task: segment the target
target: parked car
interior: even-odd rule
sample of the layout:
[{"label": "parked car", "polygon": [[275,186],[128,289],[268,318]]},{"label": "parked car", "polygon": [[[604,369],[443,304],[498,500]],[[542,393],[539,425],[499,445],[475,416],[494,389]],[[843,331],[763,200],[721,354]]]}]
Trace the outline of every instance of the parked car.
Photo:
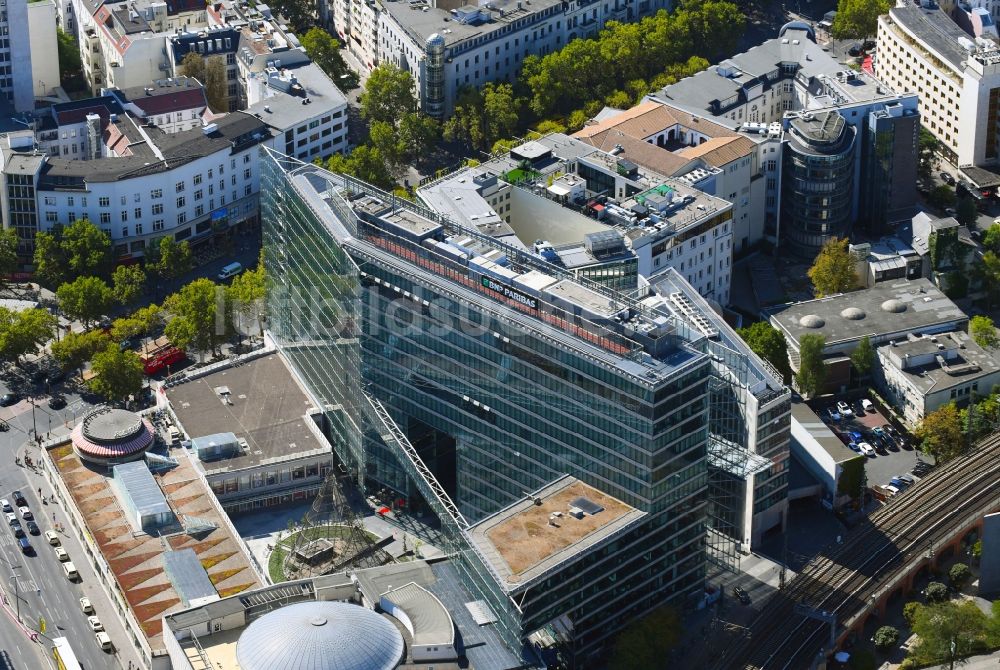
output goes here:
[{"label": "parked car", "polygon": [[94,632],[104,631],[104,627],[100,620],[97,616],[88,616],[88,623]]},{"label": "parked car", "polygon": [[95,610],[91,602],[88,597],[80,597],[79,602],[83,613],[88,614],[93,614]]},{"label": "parked car", "polygon": [[20,400],[20,396],[15,393],[9,392],[0,396],[0,407],[5,407],[10,406],[16,403]]},{"label": "parked car", "polygon": [[862,55],[863,51],[863,45],[860,43],[855,43],[849,47],[848,51],[848,55],[852,57],[858,57]]},{"label": "parked car", "polygon": [[27,502],[24,496],[19,490],[12,491],[12,497],[16,505],[21,506],[26,506]]},{"label": "parked car", "polygon": [[11,503],[6,499],[0,499],[0,506],[5,513],[9,513],[14,512]]},{"label": "parked car", "polygon": [[34,555],[34,550],[27,537],[20,537],[18,541],[20,548],[23,554],[28,555]]},{"label": "parked car", "polygon": [[33,514],[30,509],[26,506],[22,506],[18,508],[21,518],[25,520],[33,520]]},{"label": "parked car", "polygon": [[842,417],[849,418],[853,416],[853,412],[848,402],[844,401],[839,401],[837,404],[837,408]]},{"label": "parked car", "polygon": [[861,401],[862,408],[867,412],[870,412],[874,411],[874,406],[872,402],[867,398],[863,398]]},{"label": "parked car", "polygon": [[14,524],[18,522],[17,516],[11,512],[5,513],[5,517],[9,525],[13,526]]},{"label": "parked car", "polygon": [[848,431],[847,434],[852,442],[859,442],[863,441],[863,436],[860,432],[856,431]]},{"label": "parked car", "polygon": [[24,536],[24,531],[22,525],[17,521],[16,521],[10,526],[16,538],[20,538]]},{"label": "parked car", "polygon": [[912,469],[913,474],[919,476],[923,476],[933,468],[933,465],[924,461],[918,461]]},{"label": "parked car", "polygon": [[858,444],[858,446],[860,451],[864,456],[869,457],[875,457],[876,453],[875,449],[867,442],[862,442]]},{"label": "parked car", "polygon": [[99,645],[102,650],[109,651],[113,650],[113,645],[110,638],[106,632],[101,631],[95,633],[95,637]]},{"label": "parked car", "polygon": [[829,417],[832,421],[838,422],[841,420],[841,416],[835,407],[832,406],[827,409],[827,413]]},{"label": "parked car", "polygon": [[909,485],[904,481],[898,477],[893,477],[889,482],[890,485],[894,486],[901,491],[905,489]]},{"label": "parked car", "polygon": [[751,604],[751,600],[747,592],[741,586],[736,586],[734,589],[734,593],[742,605],[747,605]]},{"label": "parked car", "polygon": [[858,442],[850,441],[847,446],[852,450],[858,453],[862,452],[861,451],[860,447]]},{"label": "parked car", "polygon": [[44,535],[49,544],[55,546],[60,546],[61,544],[60,539],[54,530],[47,530]]},{"label": "parked car", "polygon": [[34,521],[28,520],[25,525],[27,529],[29,534],[38,536],[40,533],[40,529]]},{"label": "parked car", "polygon": [[955,185],[956,182],[954,177],[949,173],[944,171],[940,171],[939,175],[942,181],[951,186]]},{"label": "parked car", "polygon": [[890,483],[889,485],[883,486],[883,490],[887,491],[891,496],[895,496],[900,493],[900,489]]},{"label": "parked car", "polygon": [[70,558],[68,554],[65,549],[60,546],[54,547],[54,552],[57,558],[61,562],[69,562]]},{"label": "parked car", "polygon": [[52,395],[49,399],[47,404],[50,409],[57,410],[61,409],[66,407],[67,403],[64,397],[60,395]]},{"label": "parked car", "polygon": [[897,475],[896,479],[899,479],[908,485],[913,485],[915,482],[914,478],[908,474],[900,474],[902,475]]}]

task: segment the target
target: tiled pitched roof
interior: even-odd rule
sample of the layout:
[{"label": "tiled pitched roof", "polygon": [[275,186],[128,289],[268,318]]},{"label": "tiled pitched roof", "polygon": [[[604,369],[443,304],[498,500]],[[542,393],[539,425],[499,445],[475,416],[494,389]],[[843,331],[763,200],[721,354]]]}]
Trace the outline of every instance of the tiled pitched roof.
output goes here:
[{"label": "tiled pitched roof", "polygon": [[680,150],[676,153],[689,158],[701,158],[706,162],[716,167],[721,167],[733,161],[752,153],[756,145],[748,138],[739,136],[737,137],[715,137],[697,146],[689,147]]}]

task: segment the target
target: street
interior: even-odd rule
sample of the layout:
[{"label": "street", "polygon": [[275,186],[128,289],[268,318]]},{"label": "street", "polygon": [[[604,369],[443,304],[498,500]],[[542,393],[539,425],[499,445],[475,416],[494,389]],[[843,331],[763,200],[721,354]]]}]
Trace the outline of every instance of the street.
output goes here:
[{"label": "street", "polygon": [[[8,422],[10,429],[0,434],[0,453],[8,466],[0,472],[0,497],[13,502],[12,491],[19,490],[24,495],[39,527],[41,535],[27,535],[35,554],[28,556],[22,554],[10,527],[0,529],[0,584],[5,600],[3,617],[9,621],[0,627],[0,648],[6,649],[17,670],[53,667],[50,638],[67,637],[80,663],[89,670],[117,669],[137,658],[131,648],[126,649],[128,656],[121,660],[99,648],[78,600],[85,595],[91,599],[99,617],[118,647],[125,643],[126,635],[116,612],[101,588],[92,566],[76,537],[64,531],[59,534],[61,542],[80,574],[81,580],[74,584],[68,581],[52,547],[45,541],[44,532],[53,528],[53,517],[58,523],[67,524],[67,518],[60,506],[54,503],[42,504],[38,496],[38,488],[46,498],[52,494],[40,472],[24,465],[25,454],[37,462],[38,449],[28,445],[33,423],[42,436],[68,434],[73,421],[92,407],[68,388],[64,394],[68,406],[58,411],[50,409],[42,398],[37,400],[33,413],[31,401],[24,399],[12,406],[0,409],[0,417]],[[40,629],[40,618],[44,618],[46,631],[33,643],[31,634]],[[8,391],[8,383],[0,383],[0,390]],[[21,465],[14,466],[15,455],[21,459]],[[17,624],[18,613],[22,624]]]}]

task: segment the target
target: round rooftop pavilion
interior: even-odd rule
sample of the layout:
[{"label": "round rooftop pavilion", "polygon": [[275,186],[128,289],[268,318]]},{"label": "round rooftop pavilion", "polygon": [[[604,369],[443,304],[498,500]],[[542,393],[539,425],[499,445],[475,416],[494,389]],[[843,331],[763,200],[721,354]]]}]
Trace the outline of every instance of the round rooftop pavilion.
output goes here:
[{"label": "round rooftop pavilion", "polygon": [[83,417],[79,424],[72,430],[71,439],[74,450],[81,459],[101,465],[108,465],[140,459],[154,442],[155,432],[150,422],[136,413],[126,410],[103,406],[94,409]]},{"label": "round rooftop pavilion", "polygon": [[241,670],[393,670],[404,659],[404,640],[398,629],[384,617],[365,607],[336,601],[312,601],[293,604],[276,609],[253,621],[238,638],[236,656]]}]

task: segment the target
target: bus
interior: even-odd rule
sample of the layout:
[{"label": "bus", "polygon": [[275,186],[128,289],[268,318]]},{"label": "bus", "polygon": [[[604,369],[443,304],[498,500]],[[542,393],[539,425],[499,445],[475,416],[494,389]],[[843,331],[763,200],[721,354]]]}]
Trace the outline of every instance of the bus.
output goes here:
[{"label": "bus", "polygon": [[57,670],[82,670],[81,665],[79,664],[67,638],[62,637],[52,639],[53,644],[52,649],[53,656],[56,662],[56,666]]}]

